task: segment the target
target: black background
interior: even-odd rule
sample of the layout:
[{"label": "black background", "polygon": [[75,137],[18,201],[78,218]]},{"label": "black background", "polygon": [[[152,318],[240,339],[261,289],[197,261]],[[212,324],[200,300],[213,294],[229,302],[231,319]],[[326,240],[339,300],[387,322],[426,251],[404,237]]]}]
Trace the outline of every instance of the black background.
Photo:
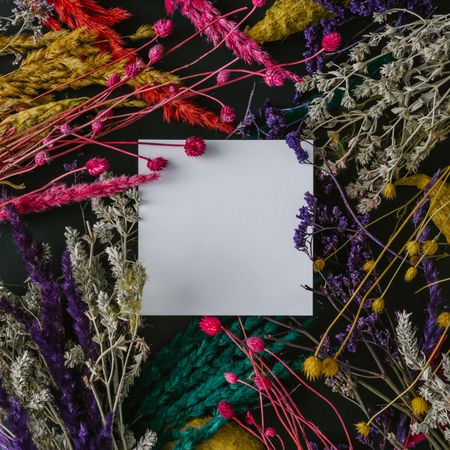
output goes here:
[{"label": "black background", "polygon": [[[36,240],[48,242],[52,246],[55,257],[59,258],[64,246],[64,230],[67,225],[83,230],[82,205],[72,205],[44,213],[27,216],[26,220]],[[260,108],[268,97],[275,106],[284,107],[291,105],[294,88],[291,83],[282,88],[268,89],[259,77],[222,88],[215,93],[224,103],[232,105],[236,110],[238,119],[242,117],[247,105],[251,89],[255,87],[253,109]],[[178,123],[167,124],[163,122],[161,113],[157,111],[114,135],[110,135],[109,139],[131,140],[156,138],[181,139],[196,134],[206,139],[225,138],[223,134]],[[137,159],[113,153],[106,149],[86,146],[82,151],[37,170],[22,179],[28,190],[40,186],[63,171],[62,164],[77,159],[80,163],[95,155],[108,157],[114,174],[131,174],[137,172]],[[100,2],[106,6],[122,6],[134,15],[116,28],[123,35],[131,34],[143,23],[151,23],[164,16],[163,0],[130,0],[126,1],[113,0]],[[0,228],[0,278],[14,289],[19,289],[25,277],[23,266],[11,242],[8,227],[2,224]],[[172,338],[193,317],[146,317],[144,333],[154,352]],[[334,442],[345,442],[336,421],[326,416],[321,404],[310,402],[299,389],[297,397],[305,416],[314,418]],[[203,38],[196,38],[193,43],[164,59],[156,66],[162,70],[169,70],[195,59],[212,47]],[[303,51],[303,37],[297,34],[281,42],[268,44],[264,47],[281,63],[300,59]],[[328,394],[345,417],[349,429],[356,420],[362,419],[361,413],[349,403],[318,384],[319,389]],[[227,49],[219,49],[187,73],[199,72],[219,67],[233,57]],[[443,143],[433,151],[433,155],[422,167],[422,172],[430,174],[440,167],[449,163],[447,143]],[[167,48],[191,35],[193,28],[187,19],[176,13],[174,35],[163,42]],[[252,3],[248,1],[228,0],[217,3],[222,12],[226,12]],[[320,323],[316,320],[317,336],[328,321],[329,313],[316,304],[315,317],[320,316]],[[355,34],[366,25],[368,21],[354,21],[345,28],[345,35]],[[399,303],[409,304],[415,286],[408,292],[397,286]],[[3,73],[11,70],[11,59],[4,57],[0,66]],[[448,1],[436,2],[439,12],[449,12]],[[405,188],[399,195],[399,202],[408,197],[412,191]],[[200,99],[201,103],[217,112],[217,105]],[[381,224],[375,232],[382,240],[385,226]],[[262,16],[263,10],[254,15],[249,22],[254,23]],[[4,1],[0,5],[2,16],[9,6]],[[301,75],[305,71],[300,65],[295,71]],[[299,193],[299,206],[303,198],[303,193]],[[424,306],[416,306],[419,313]],[[95,89],[90,89],[87,93],[94,93]]]}]

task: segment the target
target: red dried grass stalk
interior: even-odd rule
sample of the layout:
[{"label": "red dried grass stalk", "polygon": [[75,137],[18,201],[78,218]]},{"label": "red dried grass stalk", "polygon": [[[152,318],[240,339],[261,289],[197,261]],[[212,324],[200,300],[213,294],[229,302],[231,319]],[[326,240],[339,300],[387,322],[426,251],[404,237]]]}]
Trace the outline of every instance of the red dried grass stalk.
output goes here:
[{"label": "red dried grass stalk", "polygon": [[[94,198],[105,197],[109,197],[124,191],[130,188],[155,181],[159,179],[159,175],[155,173],[151,173],[146,175],[120,176],[105,180],[95,181],[91,183],[80,183],[70,186],[63,184],[58,184],[53,186],[45,191],[32,194],[27,194],[14,198],[9,204],[15,207],[20,215],[31,213],[43,212],[53,208],[63,206],[72,203],[79,202]],[[0,209],[0,221],[6,220],[8,212],[6,208]]]},{"label": "red dried grass stalk", "polygon": [[[232,124],[224,123],[218,115],[198,105],[185,97],[183,98],[177,97],[162,106],[163,110],[163,117],[166,122],[177,121],[182,121],[194,126],[199,126],[205,128],[214,129],[226,133],[230,133],[233,128]],[[164,86],[160,88],[151,90],[144,93],[144,98],[149,105],[155,105],[166,100],[172,96],[169,86]]]},{"label": "red dried grass stalk", "polygon": [[125,10],[120,8],[105,8],[99,5],[93,0],[48,0],[53,7],[59,19],[49,18],[45,24],[52,30],[57,30],[62,28],[61,24],[66,24],[70,29],[84,28],[97,31],[99,36],[108,41],[111,49],[115,56],[122,56],[124,52],[123,41],[117,32],[112,29],[113,26],[131,16],[131,14]]}]

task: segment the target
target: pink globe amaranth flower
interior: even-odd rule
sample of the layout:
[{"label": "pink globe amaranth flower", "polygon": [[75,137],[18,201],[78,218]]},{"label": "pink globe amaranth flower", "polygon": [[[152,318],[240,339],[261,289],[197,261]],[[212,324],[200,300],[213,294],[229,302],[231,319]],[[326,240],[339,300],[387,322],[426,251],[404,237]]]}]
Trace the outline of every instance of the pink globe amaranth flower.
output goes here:
[{"label": "pink globe amaranth flower", "polygon": [[256,7],[261,7],[265,6],[267,0],[252,0],[252,4]]},{"label": "pink globe amaranth flower", "polygon": [[229,419],[233,418],[234,414],[234,412],[233,408],[231,404],[223,400],[218,403],[217,410],[218,408],[218,413],[223,417],[227,419]]},{"label": "pink globe amaranth flower", "polygon": [[222,325],[220,321],[217,317],[213,316],[203,316],[199,322],[199,326],[202,331],[210,336],[214,336],[218,334],[222,331]]},{"label": "pink globe amaranth flower", "polygon": [[334,52],[340,47],[342,40],[341,34],[337,32],[334,32],[327,34],[323,37],[322,42],[322,47],[325,51],[330,52]]},{"label": "pink globe amaranth flower", "polygon": [[45,147],[52,148],[54,145],[53,139],[49,136],[46,136],[43,140],[42,142]]},{"label": "pink globe amaranth flower", "polygon": [[236,374],[230,372],[226,372],[225,374],[224,372],[224,377],[227,382],[231,384],[235,384],[238,382],[238,378]]},{"label": "pink globe amaranth flower", "polygon": [[128,78],[133,78],[137,76],[141,71],[142,69],[142,63],[140,59],[136,59],[136,60],[129,63],[125,66],[125,72]]},{"label": "pink globe amaranth flower", "polygon": [[268,376],[264,375],[257,375],[255,379],[255,384],[258,388],[259,390],[263,390],[267,391],[271,389],[272,385],[272,381],[271,380]]},{"label": "pink globe amaranth flower", "polygon": [[245,420],[248,425],[253,425],[255,424],[255,420],[253,414],[252,415],[251,411],[247,411],[246,414]]},{"label": "pink globe amaranth flower", "polygon": [[165,50],[163,45],[161,44],[156,44],[150,48],[148,53],[149,61],[150,64],[153,64],[160,60],[164,56]]},{"label": "pink globe amaranth flower", "polygon": [[94,134],[96,134],[102,131],[104,127],[103,122],[99,120],[94,120],[91,125],[91,129]]},{"label": "pink globe amaranth flower", "polygon": [[62,135],[66,136],[70,134],[72,129],[70,125],[68,124],[63,124],[59,126],[59,129]]},{"label": "pink globe amaranth flower", "polygon": [[286,78],[285,74],[277,68],[270,68],[263,75],[265,83],[270,87],[279,87],[283,86]]},{"label": "pink globe amaranth flower", "polygon": [[117,73],[113,73],[107,80],[107,87],[110,88],[118,84],[121,80],[121,78],[119,74]]},{"label": "pink globe amaranth flower", "polygon": [[271,438],[276,436],[277,434],[275,429],[271,427],[269,427],[265,429],[265,433],[266,437],[267,437]]},{"label": "pink globe amaranth flower", "polygon": [[95,157],[89,160],[88,160],[85,166],[85,167],[90,175],[95,176],[101,175],[101,174],[105,172],[109,169],[109,165],[108,161],[104,158],[101,158]]},{"label": "pink globe amaranth flower", "polygon": [[189,156],[196,157],[200,156],[204,154],[206,149],[206,145],[203,139],[199,137],[192,136],[187,138],[184,145],[185,153]]},{"label": "pink globe amaranth flower", "polygon": [[35,163],[37,166],[41,166],[45,165],[48,160],[48,154],[46,151],[42,150],[43,151],[40,151],[36,154],[34,159]]},{"label": "pink globe amaranth flower", "polygon": [[259,337],[248,337],[246,341],[247,346],[251,351],[255,353],[259,353],[263,351],[265,349],[265,345],[263,340]]},{"label": "pink globe amaranth flower", "polygon": [[152,159],[148,160],[147,166],[149,170],[156,172],[159,172],[163,170],[167,167],[168,163],[167,159],[160,157],[159,157]]},{"label": "pink globe amaranth flower", "polygon": [[230,123],[234,122],[236,115],[234,108],[230,106],[226,105],[222,107],[220,114],[220,117],[223,123]]},{"label": "pink globe amaranth flower", "polygon": [[153,28],[154,31],[158,38],[164,38],[168,37],[172,34],[174,26],[172,20],[168,18],[164,18],[159,20],[154,23]]},{"label": "pink globe amaranth flower", "polygon": [[230,72],[226,70],[219,71],[216,77],[217,84],[220,85],[224,84],[229,81],[230,77]]}]

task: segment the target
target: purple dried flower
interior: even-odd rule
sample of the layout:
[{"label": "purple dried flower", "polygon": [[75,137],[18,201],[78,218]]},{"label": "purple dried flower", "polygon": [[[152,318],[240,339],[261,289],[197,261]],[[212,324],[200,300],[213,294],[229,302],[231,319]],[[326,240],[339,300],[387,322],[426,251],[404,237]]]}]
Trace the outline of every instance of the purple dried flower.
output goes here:
[{"label": "purple dried flower", "polygon": [[2,434],[0,441],[2,448],[10,450],[38,450],[33,441],[31,433],[28,427],[28,421],[26,412],[19,400],[14,397],[10,398],[0,382],[0,406],[4,411],[6,415],[6,423],[9,429],[15,437],[12,441]]},{"label": "purple dried flower", "polygon": [[64,277],[63,288],[64,293],[67,300],[67,310],[73,321],[73,326],[75,334],[82,349],[88,359],[95,361],[98,353],[96,346],[92,339],[90,326],[90,322],[86,314],[87,310],[86,305],[80,297],[76,287],[76,283],[73,274],[71,261],[69,251],[64,251],[62,258],[62,268]]},{"label": "purple dried flower", "polygon": [[301,139],[299,133],[295,131],[291,131],[293,132],[289,132],[286,136],[286,142],[289,147],[294,150],[295,153],[297,158],[298,162],[301,163],[305,162],[308,158],[308,154],[307,153],[302,147]]}]

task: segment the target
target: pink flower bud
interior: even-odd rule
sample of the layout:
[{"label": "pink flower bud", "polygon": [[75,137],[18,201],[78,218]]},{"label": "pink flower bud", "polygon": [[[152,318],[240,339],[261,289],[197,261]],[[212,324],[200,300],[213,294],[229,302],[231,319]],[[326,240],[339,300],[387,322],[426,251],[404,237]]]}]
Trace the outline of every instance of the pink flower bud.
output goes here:
[{"label": "pink flower bud", "polygon": [[142,63],[140,59],[136,59],[135,61],[131,62],[125,66],[125,72],[128,78],[133,78],[135,77],[141,72],[142,68]]},{"label": "pink flower bud", "polygon": [[234,122],[236,115],[234,108],[230,106],[224,105],[226,106],[223,106],[220,113],[220,117],[223,123],[230,123]]},{"label": "pink flower bud", "polygon": [[96,134],[102,131],[103,129],[103,122],[99,120],[94,120],[91,125],[92,132],[95,134]]},{"label": "pink flower bud", "polygon": [[218,413],[223,417],[227,419],[231,419],[234,415],[234,411],[233,408],[231,404],[223,400],[218,403]]},{"label": "pink flower bud", "polygon": [[257,389],[262,390],[266,391],[270,390],[272,386],[272,382],[268,376],[264,375],[260,375],[255,377],[255,385],[259,388]]},{"label": "pink flower bud", "polygon": [[40,151],[36,154],[34,159],[35,163],[37,166],[41,166],[45,165],[48,160],[48,154],[46,151],[42,150],[43,151]]},{"label": "pink flower bud", "polygon": [[271,438],[276,436],[277,434],[275,429],[271,427],[269,427],[265,429],[265,433],[266,437],[267,437]]},{"label": "pink flower bud", "polygon": [[251,412],[252,411],[247,411],[245,420],[248,425],[253,425],[255,424],[255,420]]},{"label": "pink flower bud", "polygon": [[238,382],[238,378],[236,374],[230,372],[226,372],[225,374],[224,372],[224,377],[227,382],[231,384],[235,384]]},{"label": "pink flower bud", "polygon": [[260,337],[250,337],[246,340],[247,346],[251,351],[255,353],[259,353],[263,351],[265,349],[265,345],[263,341]]},{"label": "pink flower bud", "polygon": [[66,136],[70,134],[72,129],[70,125],[68,124],[63,124],[59,126],[59,129],[62,135]]},{"label": "pink flower bud", "polygon": [[269,68],[263,75],[265,83],[270,87],[280,87],[284,85],[284,82],[286,77],[284,73],[280,70],[277,68]]},{"label": "pink flower bud", "polygon": [[114,73],[108,78],[107,83],[107,87],[110,88],[114,86],[120,82],[121,80],[121,78],[119,74],[118,73]]},{"label": "pink flower bud", "polygon": [[325,35],[322,40],[322,47],[325,51],[330,52],[334,52],[340,47],[342,40],[342,39],[341,35],[337,32],[333,32]]},{"label": "pink flower bud", "polygon": [[214,336],[218,334],[222,331],[222,325],[220,321],[217,317],[211,316],[203,316],[199,323],[199,327],[200,327],[202,331],[211,336]]},{"label": "pink flower bud", "polygon": [[165,38],[171,35],[174,27],[173,22],[171,19],[165,18],[167,19],[161,19],[155,22],[153,26],[153,29],[158,38]]},{"label": "pink flower bud", "polygon": [[199,137],[198,137],[193,136],[186,139],[184,147],[185,151],[185,153],[189,156],[196,157],[200,156],[204,154],[206,149],[206,145],[203,139]]},{"label": "pink flower bud", "polygon": [[149,170],[156,172],[159,172],[163,170],[167,167],[168,163],[167,159],[160,157],[159,157],[152,159],[148,160],[147,166]]},{"label": "pink flower bud", "polygon": [[52,148],[54,145],[52,137],[46,136],[43,140],[42,142],[45,147]]},{"label": "pink flower bud", "polygon": [[148,53],[149,61],[150,64],[153,64],[160,60],[164,55],[165,51],[164,46],[161,44],[156,44],[150,48]]},{"label": "pink flower bud", "polygon": [[217,84],[220,85],[224,84],[229,81],[230,77],[230,75],[229,71],[223,70],[219,72],[218,73],[216,77]]},{"label": "pink flower bud", "polygon": [[266,0],[252,0],[252,4],[256,7],[261,7],[265,6],[266,2]]},{"label": "pink flower bud", "polygon": [[85,166],[86,169],[90,175],[95,176],[101,175],[101,174],[105,172],[109,169],[109,165],[108,161],[104,158],[101,158],[95,157],[89,160],[88,160]]}]

